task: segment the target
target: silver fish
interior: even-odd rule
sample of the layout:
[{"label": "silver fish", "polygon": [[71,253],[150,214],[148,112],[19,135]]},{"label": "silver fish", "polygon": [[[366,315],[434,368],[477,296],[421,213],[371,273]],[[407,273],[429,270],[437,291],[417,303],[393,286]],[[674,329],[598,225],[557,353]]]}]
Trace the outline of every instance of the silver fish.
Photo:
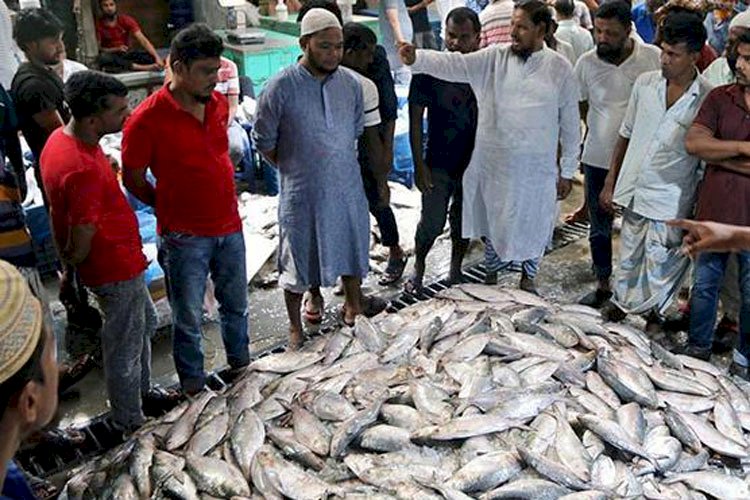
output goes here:
[{"label": "silver fish", "polygon": [[490,490],[511,479],[521,471],[521,464],[516,453],[500,451],[481,455],[469,462],[453,474],[447,484],[451,488],[466,492],[480,492]]},{"label": "silver fish", "polygon": [[246,496],[250,496],[250,487],[240,471],[223,461],[207,457],[202,457],[191,454],[186,455],[186,469],[190,475],[194,478],[200,490],[219,497]]},{"label": "silver fish", "polygon": [[228,431],[229,415],[226,411],[225,413],[218,415],[193,434],[186,448],[186,452],[198,455],[205,455],[218,445],[224,438]]},{"label": "silver fish", "polygon": [[290,351],[287,352],[272,354],[262,357],[252,363],[247,367],[251,370],[262,372],[269,372],[285,374],[293,372],[311,366],[324,358],[323,353],[313,352]]},{"label": "silver fish", "polygon": [[255,454],[265,441],[265,428],[263,423],[259,416],[251,409],[245,409],[239,416],[229,435],[229,444],[232,455],[244,477],[249,479],[252,464]]},{"label": "silver fish", "polygon": [[212,391],[207,391],[202,393],[193,401],[185,412],[178,419],[165,437],[165,446],[167,451],[171,451],[181,447],[189,441],[193,433],[199,417],[205,407],[215,395]]},{"label": "silver fish", "polygon": [[620,425],[613,421],[590,415],[583,415],[578,417],[579,422],[587,428],[596,434],[604,441],[621,450],[644,458],[658,468],[658,465],[653,457],[650,456],[641,445],[634,440]]},{"label": "silver fish", "polygon": [[692,488],[706,493],[716,498],[727,499],[745,499],[750,498],[750,488],[747,482],[734,476],[715,471],[701,471],[697,472],[683,473],[668,478],[664,480],[664,484],[671,484],[675,482],[683,482]]},{"label": "silver fish", "polygon": [[748,451],[746,447],[735,442],[722,434],[714,427],[699,417],[692,414],[675,410],[675,411],[682,419],[694,432],[701,442],[709,448],[723,455],[738,458],[744,458],[748,456]]},{"label": "silver fish", "polygon": [[348,445],[367,427],[376,421],[382,405],[383,400],[375,402],[370,408],[361,411],[340,424],[336,429],[333,434],[330,447],[332,457],[338,457],[344,454]]},{"label": "silver fish", "polygon": [[365,449],[383,452],[388,452],[397,451],[407,447],[411,444],[410,437],[410,431],[406,429],[389,425],[384,425],[376,425],[365,430],[360,436],[360,446]]},{"label": "silver fish", "polygon": [[267,426],[266,433],[268,437],[281,451],[286,456],[306,467],[318,471],[324,470],[325,462],[313,452],[296,440],[294,433],[291,429]]},{"label": "silver fish", "polygon": [[153,437],[149,435],[138,438],[132,453],[129,458],[129,473],[140,496],[144,498],[149,498],[152,492],[151,483],[149,472],[151,468],[155,451],[155,446]]},{"label": "silver fish", "polygon": [[596,396],[613,409],[616,410],[621,404],[620,399],[612,388],[608,385],[605,382],[597,372],[592,371],[588,371],[585,376],[587,389]]},{"label": "silver fish", "polygon": [[535,453],[523,447],[519,447],[518,450],[520,456],[524,462],[535,470],[541,475],[553,481],[557,484],[576,490],[584,490],[590,487],[578,478],[566,467],[547,458],[541,454]]},{"label": "silver fish", "polygon": [[489,500],[507,498],[523,500],[555,500],[572,492],[568,488],[543,479],[520,479],[488,492],[480,496],[480,500]]}]

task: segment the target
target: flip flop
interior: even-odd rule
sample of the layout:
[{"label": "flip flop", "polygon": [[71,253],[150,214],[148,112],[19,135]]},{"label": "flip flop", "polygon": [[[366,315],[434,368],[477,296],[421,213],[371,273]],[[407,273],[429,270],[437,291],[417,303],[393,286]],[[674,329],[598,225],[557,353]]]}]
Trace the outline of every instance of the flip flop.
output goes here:
[{"label": "flip flop", "polygon": [[424,288],[421,282],[421,280],[417,280],[416,276],[412,276],[408,278],[404,285],[404,292],[413,296],[417,298],[422,298],[424,295]]},{"label": "flip flop", "polygon": [[383,277],[377,282],[381,286],[389,286],[401,279],[405,269],[407,261],[407,257],[403,257],[399,259],[389,259]]},{"label": "flip flop", "polygon": [[182,396],[178,391],[165,389],[158,386],[153,386],[147,395],[142,396],[142,410],[145,416],[150,417],[157,417],[166,413],[172,409],[182,400]]},{"label": "flip flop", "polygon": [[66,392],[72,387],[83,379],[93,368],[95,364],[93,356],[89,354],[84,354],[77,359],[72,365],[63,365],[61,367],[58,385],[58,393],[62,394]]},{"label": "flip flop", "polygon": [[307,295],[303,301],[303,309],[302,314],[304,321],[310,324],[316,325],[321,323],[323,318],[324,304],[325,303],[321,302],[321,308],[316,311],[312,311],[308,309],[308,304],[312,303],[312,299]]}]

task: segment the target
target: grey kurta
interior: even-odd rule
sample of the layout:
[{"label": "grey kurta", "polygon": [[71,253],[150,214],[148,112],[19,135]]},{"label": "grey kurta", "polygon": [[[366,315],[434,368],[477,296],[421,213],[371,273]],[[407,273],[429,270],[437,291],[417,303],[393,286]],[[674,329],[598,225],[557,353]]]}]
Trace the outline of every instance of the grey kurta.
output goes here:
[{"label": "grey kurta", "polygon": [[338,70],[322,81],[317,79],[300,63],[285,69],[268,82],[260,97],[253,132],[254,143],[259,151],[276,150],[280,178],[279,223],[280,236],[279,259],[280,285],[287,290],[301,292],[311,286],[333,286],[338,276],[367,276],[369,254],[369,215],[357,157],[356,142],[363,129],[363,97],[360,83],[350,72]]}]

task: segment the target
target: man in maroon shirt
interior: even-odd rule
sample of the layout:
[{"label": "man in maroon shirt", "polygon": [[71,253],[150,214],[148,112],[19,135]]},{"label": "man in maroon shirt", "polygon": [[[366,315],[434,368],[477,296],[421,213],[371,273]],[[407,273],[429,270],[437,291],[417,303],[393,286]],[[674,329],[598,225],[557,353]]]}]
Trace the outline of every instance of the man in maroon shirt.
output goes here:
[{"label": "man in maroon shirt", "polygon": [[126,432],[133,431],[145,421],[142,405],[162,398],[166,395],[153,390],[150,384],[150,339],[156,328],[156,313],[143,277],[147,262],[143,254],[137,220],[122,191],[114,171],[98,143],[104,135],[120,131],[129,111],[126,87],[115,78],[101,73],[86,71],[72,75],[66,85],[65,96],[73,117],[67,125],[54,131],[47,141],[41,156],[41,171],[48,199],[54,237],[64,264],[75,266],[83,283],[94,293],[103,314],[104,322],[101,332],[105,375],[114,426]]},{"label": "man in maroon shirt", "polygon": [[[137,21],[133,17],[118,13],[116,0],[100,0],[99,4],[102,15],[96,22],[96,33],[100,51],[97,61],[98,66],[104,71],[111,72],[138,71],[147,71],[164,69],[164,62],[157,52],[153,45],[143,33]],[[144,50],[132,50],[132,39],[136,40]]]},{"label": "man in maroon shirt", "polygon": [[[750,33],[740,35],[727,60],[736,77],[736,83],[716,88],[709,93],[686,137],[686,148],[689,153],[698,156],[707,163],[706,173],[699,192],[696,219],[750,227],[750,123]],[[694,283],[692,288],[689,342],[684,353],[704,359],[710,358],[713,333],[716,319],[718,295],[729,258],[737,258],[739,265],[739,285],[741,297],[740,324],[740,343],[734,353],[733,372],[747,379],[750,354],[750,252],[708,252],[700,254],[695,261]]]},{"label": "man in maroon shirt", "polygon": [[[234,169],[229,157],[226,127],[229,107],[226,97],[215,91],[224,43],[206,25],[195,24],[178,33],[172,43],[169,60],[173,76],[170,83],[144,101],[135,111],[126,124],[122,146],[124,185],[141,201],[155,208],[160,236],[159,262],[164,270],[173,318],[175,364],[184,392],[193,393],[202,390],[205,380],[201,326],[203,298],[209,273],[215,285],[215,295],[220,305],[222,337],[230,366],[238,372],[249,363],[245,251],[234,181]],[[157,180],[155,188],[146,178],[148,168]]]}]

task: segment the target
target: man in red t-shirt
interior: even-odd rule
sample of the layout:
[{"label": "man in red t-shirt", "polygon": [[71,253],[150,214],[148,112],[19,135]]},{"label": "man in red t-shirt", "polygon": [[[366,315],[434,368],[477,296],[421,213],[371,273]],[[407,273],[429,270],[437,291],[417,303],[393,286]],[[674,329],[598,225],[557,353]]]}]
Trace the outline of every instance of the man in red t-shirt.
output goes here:
[{"label": "man in red t-shirt", "polygon": [[[96,62],[102,70],[109,72],[140,71],[153,71],[163,69],[165,64],[153,45],[143,33],[138,23],[133,17],[118,13],[115,0],[100,0],[99,4],[102,15],[96,22],[96,31],[100,52]],[[136,40],[144,50],[132,50],[132,39]]]},{"label": "man in red t-shirt", "polygon": [[72,75],[66,85],[65,96],[73,116],[68,124],[52,133],[41,154],[41,172],[48,199],[54,237],[64,264],[75,266],[82,281],[94,294],[102,311],[104,321],[101,333],[105,376],[112,412],[112,423],[123,432],[130,432],[141,426],[145,420],[142,408],[174,397],[153,389],[150,384],[150,339],[156,328],[156,313],[143,277],[146,266],[136,217],[127,201],[109,161],[98,144],[103,135],[120,131],[129,111],[126,88],[118,79],[101,73],[86,71]]},{"label": "man in red t-shirt", "polygon": [[[173,313],[174,359],[183,390],[189,394],[203,390],[205,379],[201,325],[203,298],[209,273],[215,286],[215,296],[220,305],[222,336],[229,364],[238,373],[249,363],[245,251],[234,181],[234,169],[228,154],[228,105],[226,97],[215,91],[224,43],[206,25],[195,24],[178,33],[172,42],[169,59],[173,77],[170,82],[140,104],[128,121],[123,134],[122,151],[124,183],[128,190],[143,202],[155,208],[160,235],[159,261],[165,273],[168,296]],[[145,173],[150,169],[156,179],[156,187],[149,183]]]}]

